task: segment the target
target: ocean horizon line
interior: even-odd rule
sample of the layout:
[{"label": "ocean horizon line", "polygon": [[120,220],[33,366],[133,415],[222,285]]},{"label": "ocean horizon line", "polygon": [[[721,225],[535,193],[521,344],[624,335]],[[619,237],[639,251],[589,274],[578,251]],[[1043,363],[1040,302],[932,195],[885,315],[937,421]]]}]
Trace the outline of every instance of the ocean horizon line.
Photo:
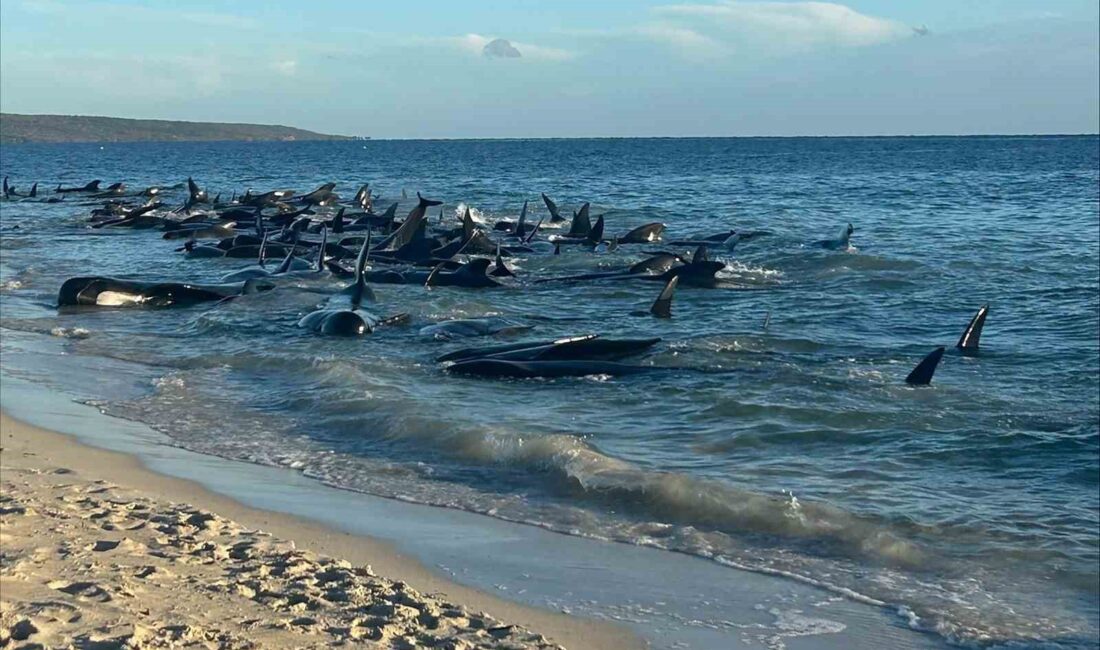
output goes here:
[{"label": "ocean horizon line", "polygon": [[61,142],[53,141],[7,142],[4,146],[31,145],[79,145],[177,143],[208,143],[231,142],[246,144],[281,143],[309,143],[422,142],[477,142],[635,140],[815,140],[930,139],[1025,139],[1048,138],[1079,138],[1100,137],[1100,132],[1084,133],[999,133],[977,134],[883,134],[861,135],[857,134],[839,135],[693,135],[661,136],[653,135],[619,136],[547,136],[419,137],[342,136],[348,139],[334,140],[291,139],[219,140],[90,140]]}]

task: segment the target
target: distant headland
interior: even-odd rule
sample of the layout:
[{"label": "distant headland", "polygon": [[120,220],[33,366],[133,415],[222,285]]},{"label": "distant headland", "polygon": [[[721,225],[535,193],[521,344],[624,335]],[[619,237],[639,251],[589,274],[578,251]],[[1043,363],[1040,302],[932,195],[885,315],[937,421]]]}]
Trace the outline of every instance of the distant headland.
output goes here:
[{"label": "distant headland", "polygon": [[182,141],[322,141],[366,139],[348,136],[322,134],[288,126],[248,124],[134,119],[92,116],[60,115],[34,115],[2,113],[0,117],[0,144],[10,144],[34,142],[68,143],[87,142],[159,142]]}]

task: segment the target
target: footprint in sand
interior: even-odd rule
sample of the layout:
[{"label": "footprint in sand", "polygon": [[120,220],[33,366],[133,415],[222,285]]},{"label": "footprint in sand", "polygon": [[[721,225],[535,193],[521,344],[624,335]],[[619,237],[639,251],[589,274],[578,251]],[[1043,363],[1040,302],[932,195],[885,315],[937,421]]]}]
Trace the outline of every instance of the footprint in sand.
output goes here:
[{"label": "footprint in sand", "polygon": [[101,552],[113,550],[119,546],[120,541],[116,540],[97,540],[96,542],[85,547],[85,550],[88,550],[96,552]]},{"label": "footprint in sand", "polygon": [[47,587],[82,599],[106,602],[111,600],[111,595],[94,582],[86,581],[71,582],[63,580],[57,580],[47,583]]}]

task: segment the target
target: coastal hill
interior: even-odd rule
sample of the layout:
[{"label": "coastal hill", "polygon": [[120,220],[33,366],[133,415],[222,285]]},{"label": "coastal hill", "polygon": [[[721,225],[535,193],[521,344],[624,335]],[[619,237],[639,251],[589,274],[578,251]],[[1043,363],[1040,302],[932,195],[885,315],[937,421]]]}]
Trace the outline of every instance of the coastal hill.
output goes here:
[{"label": "coastal hill", "polygon": [[87,116],[2,114],[0,116],[0,144],[36,142],[133,142],[198,141],[307,141],[356,139],[348,136],[327,135],[290,127],[275,125],[148,120]]}]

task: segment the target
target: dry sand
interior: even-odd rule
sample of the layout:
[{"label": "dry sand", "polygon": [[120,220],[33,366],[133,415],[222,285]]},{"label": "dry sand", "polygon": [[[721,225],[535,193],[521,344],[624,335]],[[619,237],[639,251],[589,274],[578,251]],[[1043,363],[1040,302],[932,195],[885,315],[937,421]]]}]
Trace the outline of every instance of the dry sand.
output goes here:
[{"label": "dry sand", "polygon": [[282,648],[327,647],[337,644],[400,648],[553,648],[641,648],[639,640],[617,627],[520,606],[444,580],[378,542],[346,534],[288,516],[252,509],[190,483],[149,472],[131,457],[84,446],[63,435],[29,426],[0,414],[0,647],[141,647]]}]

